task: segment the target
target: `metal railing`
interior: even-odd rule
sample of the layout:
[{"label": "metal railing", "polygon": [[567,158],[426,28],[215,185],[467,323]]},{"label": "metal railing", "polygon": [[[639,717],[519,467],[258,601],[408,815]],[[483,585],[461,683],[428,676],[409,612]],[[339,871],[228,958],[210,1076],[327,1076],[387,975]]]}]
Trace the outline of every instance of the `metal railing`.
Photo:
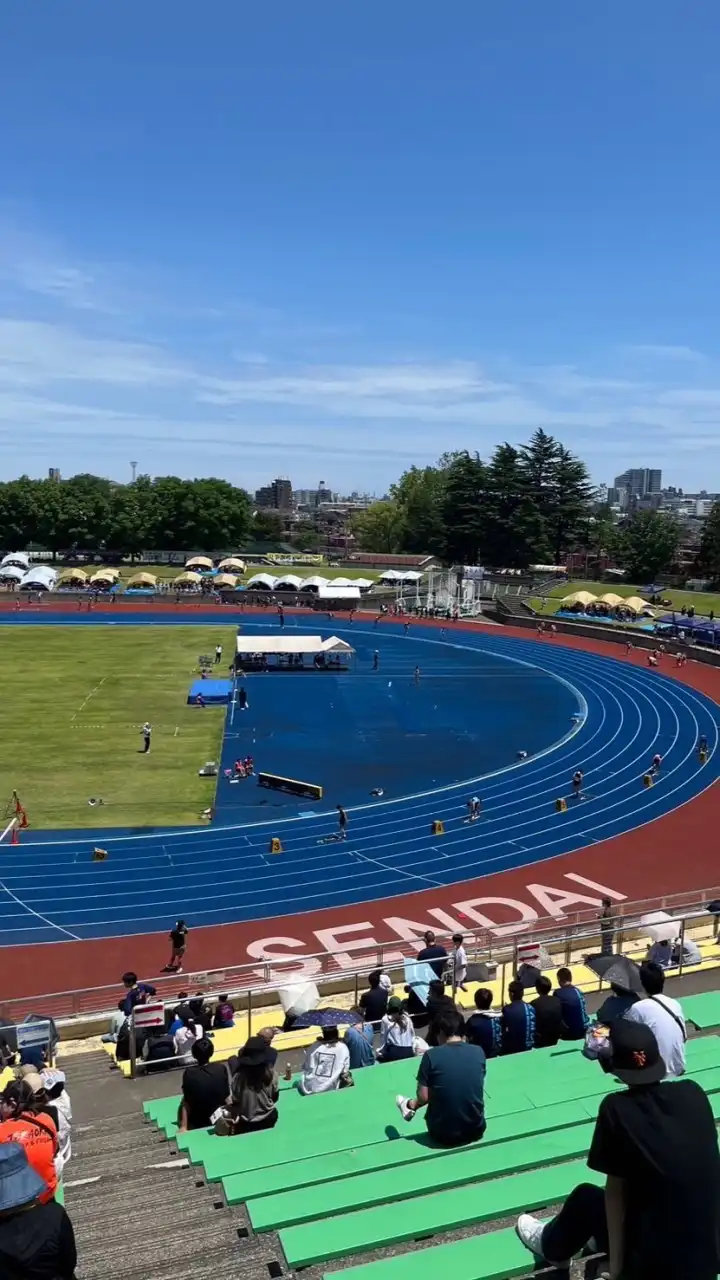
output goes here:
[{"label": "metal railing", "polygon": [[[348,942],[342,951],[307,954],[263,960],[176,975],[165,975],[152,980],[160,1000],[176,1000],[180,991],[187,991],[191,997],[200,989],[208,996],[225,992],[247,1004],[248,1026],[256,1009],[277,1003],[277,987],[302,979],[311,980],[327,993],[352,990],[357,1000],[360,980],[376,967],[401,974],[404,960],[415,960],[420,940],[394,938],[369,947]],[[487,929],[465,932],[465,946],[471,963],[483,962],[499,968],[503,997],[508,982],[518,969],[518,949],[532,943],[549,952],[559,965],[571,963],[573,956],[592,949],[600,940],[600,923],[596,910],[589,908],[569,914],[561,923],[549,916],[531,931],[518,928],[508,937],[508,925],[495,933]],[[0,1000],[0,1021],[17,1024],[30,1014],[50,1016],[61,1022],[107,1017],[117,1008],[120,985],[101,986]],[[641,916],[662,909],[678,919],[678,935],[684,938],[685,923],[704,919],[710,924],[706,903],[720,897],[720,885],[709,888],[614,904],[614,927],[615,940],[623,946],[647,934],[637,930]],[[450,937],[436,929],[438,941],[450,942]]]}]

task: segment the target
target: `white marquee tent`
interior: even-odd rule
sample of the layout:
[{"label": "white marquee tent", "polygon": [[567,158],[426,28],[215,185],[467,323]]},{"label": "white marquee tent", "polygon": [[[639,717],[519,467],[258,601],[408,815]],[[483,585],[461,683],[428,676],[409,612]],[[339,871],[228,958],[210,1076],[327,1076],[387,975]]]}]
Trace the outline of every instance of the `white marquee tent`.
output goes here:
[{"label": "white marquee tent", "polygon": [[42,590],[52,590],[56,584],[57,578],[57,571],[50,566],[38,565],[30,569],[24,575],[19,584],[21,589]]},{"label": "white marquee tent", "polygon": [[29,557],[26,553],[20,552],[15,553],[7,553],[0,562],[0,567],[16,567],[22,569],[24,573],[29,569],[30,563]]},{"label": "white marquee tent", "polygon": [[323,653],[341,653],[350,654],[354,652],[353,647],[336,635],[324,640],[320,635],[302,636],[290,636],[282,634],[265,636],[241,635],[236,640],[237,654],[269,655],[274,654],[294,654],[313,655]]}]

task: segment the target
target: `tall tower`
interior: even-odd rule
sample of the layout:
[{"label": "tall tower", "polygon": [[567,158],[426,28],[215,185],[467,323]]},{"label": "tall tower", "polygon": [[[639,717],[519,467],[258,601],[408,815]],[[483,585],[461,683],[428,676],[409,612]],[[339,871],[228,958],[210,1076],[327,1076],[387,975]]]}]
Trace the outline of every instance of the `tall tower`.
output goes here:
[{"label": "tall tower", "polygon": [[132,460],[130,463],[131,469],[131,482],[134,483],[136,479],[137,461]]}]

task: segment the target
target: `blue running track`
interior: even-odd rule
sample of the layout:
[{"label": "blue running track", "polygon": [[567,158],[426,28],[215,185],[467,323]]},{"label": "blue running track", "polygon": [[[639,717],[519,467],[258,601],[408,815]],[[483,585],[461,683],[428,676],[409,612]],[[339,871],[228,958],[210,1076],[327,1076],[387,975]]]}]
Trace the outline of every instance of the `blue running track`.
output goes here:
[{"label": "blue running track", "polygon": [[[253,821],[234,821],[235,801],[220,788],[221,826],[139,835],[59,833],[1,849],[0,938],[7,945],[166,931],[170,920],[183,914],[193,926],[216,925],[364,902],[431,887],[445,886],[578,850],[646,824],[691,800],[718,778],[720,708],[703,695],[655,671],[553,644],[507,637],[500,631],[440,631],[414,623],[407,639],[401,626],[333,621],[332,630],[358,648],[356,671],[347,676],[268,674],[245,682],[258,725],[277,723],[286,699],[276,761],[302,757],[293,774],[306,778],[332,760],[326,800],[313,804],[284,803]],[[325,715],[305,738],[293,702],[310,715],[312,688],[320,699],[343,699],[335,719]],[[357,725],[365,725],[352,692],[361,680],[368,691],[368,718],[382,722],[376,738],[363,746],[356,741]],[[334,804],[342,783],[351,818],[346,842],[324,841],[335,832]],[[568,802],[568,813],[555,813],[555,798],[568,795],[571,775],[578,766],[585,771],[586,799]],[[237,713],[226,725],[225,760],[246,751]],[[665,760],[657,785],[646,790],[641,781],[656,751]],[[465,801],[474,793],[483,798],[483,819],[470,826],[465,821]],[[287,622],[302,631],[330,633],[330,623],[325,618]],[[111,852],[107,863],[91,864],[89,852],[98,841]],[[243,632],[272,629],[265,618],[242,619]],[[249,783],[237,813],[258,800],[255,783]],[[706,734],[712,754],[700,765],[696,744]],[[271,835],[283,840],[282,855],[267,853]],[[369,788],[389,783],[381,800],[370,799]],[[446,823],[443,837],[430,835],[433,819]],[[523,763],[513,757],[521,745],[534,753]],[[380,654],[380,672],[370,672],[375,648]],[[421,685],[415,687],[411,672],[421,666]]]}]

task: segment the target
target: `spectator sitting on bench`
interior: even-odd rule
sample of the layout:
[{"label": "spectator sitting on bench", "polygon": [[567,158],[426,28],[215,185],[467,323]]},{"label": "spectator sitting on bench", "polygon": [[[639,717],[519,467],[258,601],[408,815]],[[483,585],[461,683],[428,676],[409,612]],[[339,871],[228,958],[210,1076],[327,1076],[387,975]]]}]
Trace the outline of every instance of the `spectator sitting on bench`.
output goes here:
[{"label": "spectator sitting on bench", "polygon": [[412,1020],[404,1008],[402,1000],[394,995],[388,1002],[387,1011],[381,1022],[381,1044],[377,1055],[380,1062],[390,1062],[413,1057],[413,1042],[415,1038],[415,1030]]},{"label": "spectator sitting on bench", "polygon": [[475,993],[474,1000],[476,1010],[465,1022],[465,1033],[467,1041],[482,1048],[486,1058],[493,1058],[502,1054],[502,1013],[492,1010],[493,995],[491,990],[486,988],[478,988]]},{"label": "spectator sitting on bench", "polygon": [[350,1070],[354,1070],[375,1065],[376,1061],[373,1047],[374,1041],[374,1030],[371,1024],[362,1022],[348,1026],[344,1035],[344,1041],[348,1049],[350,1057]]},{"label": "spectator sitting on bench", "polygon": [[206,1128],[210,1125],[210,1118],[217,1109],[221,1107],[228,1097],[230,1086],[229,1073],[224,1063],[211,1063],[214,1047],[210,1039],[202,1037],[194,1042],[191,1052],[195,1065],[186,1067],[182,1080],[182,1097],[178,1114],[178,1132],[197,1129]]},{"label": "spectator sitting on bench", "polygon": [[45,1181],[29,1163],[25,1148],[17,1142],[7,1141],[0,1146],[0,1256],[3,1276],[34,1280],[51,1276],[57,1280],[73,1280],[77,1263],[77,1253],[72,1225],[64,1208],[54,1200],[45,1202]]},{"label": "spectator sitting on bench", "polygon": [[196,1041],[204,1037],[203,1028],[196,1023],[189,1007],[185,1007],[179,1011],[181,1024],[174,1034],[175,1051],[178,1056],[189,1063],[191,1059],[191,1050]]},{"label": "spectator sitting on bench", "polygon": [[563,1040],[580,1040],[584,1039],[589,1020],[583,994],[572,982],[572,973],[569,968],[561,967],[557,972],[558,987],[554,993],[554,998],[558,1000],[562,1006],[563,1014],[563,1020],[566,1029],[563,1035]]},{"label": "spectator sitting on bench", "polygon": [[707,1095],[697,1082],[688,1080],[665,1084],[666,1066],[659,1052],[657,1041],[649,1027],[621,1018],[610,1026],[608,1046],[600,1055],[601,1066],[628,1087],[608,1094],[601,1101],[587,1163],[589,1168],[606,1176],[605,1187],[582,1182],[572,1191],[558,1215],[547,1223],[528,1213],[520,1216],[516,1229],[520,1240],[543,1264],[567,1270],[574,1255],[586,1249],[610,1255],[606,1272],[616,1280],[651,1280],[714,1280],[718,1273],[718,1205],[720,1201],[720,1159],[715,1119]]},{"label": "spectator sitting on bench", "polygon": [[535,1048],[543,1048],[555,1046],[558,1042],[566,1029],[563,1019],[563,1011],[559,1001],[555,1000],[552,994],[552,984],[549,978],[540,975],[535,984],[538,997],[530,1003],[535,1013]]},{"label": "spectator sitting on bench", "polygon": [[307,1049],[298,1088],[300,1093],[306,1095],[336,1090],[350,1083],[350,1055],[347,1045],[339,1040],[339,1032],[337,1026],[327,1026],[322,1028],[321,1037]]},{"label": "spectator sitting on bench", "polygon": [[368,975],[368,990],[362,993],[359,999],[358,1006],[363,1015],[365,1021],[371,1023],[375,1029],[379,1029],[381,1021],[387,1012],[388,1000],[388,993],[385,986],[381,984],[381,970],[375,970]]},{"label": "spectator sitting on bench", "polygon": [[278,1121],[277,1103],[279,1096],[279,1085],[278,1078],[270,1062],[271,1050],[262,1036],[255,1036],[248,1040],[237,1062],[237,1068],[232,1080],[230,1102],[223,1118],[219,1123],[216,1132],[233,1135],[253,1133],[273,1128]]},{"label": "spectator sitting on bench", "polygon": [[483,1090],[486,1068],[485,1055],[479,1046],[467,1043],[463,1038],[463,1021],[459,1013],[448,1010],[440,1015],[436,1022],[438,1045],[427,1050],[421,1060],[417,1078],[417,1092],[415,1100],[398,1095],[396,1102],[404,1119],[411,1120],[418,1111],[427,1106],[426,1121],[429,1137],[439,1145],[449,1147],[464,1145],[482,1138],[486,1128]]},{"label": "spectator sitting on bench", "polygon": [[213,1016],[212,1024],[214,1029],[230,1029],[234,1027],[234,1016],[235,1010],[227,994],[220,994]]},{"label": "spectator sitting on bench", "polygon": [[666,1065],[668,1078],[683,1076],[686,1070],[685,1047],[687,1036],[683,1012],[678,1002],[664,994],[665,973],[657,964],[645,963],[640,968],[640,980],[646,996],[637,1001],[626,1013],[625,1020],[644,1024],[651,1029],[657,1041],[661,1056]]},{"label": "spectator sitting on bench", "polygon": [[533,1049],[535,1042],[535,1010],[523,1000],[524,989],[521,981],[515,980],[509,983],[508,992],[511,1001],[502,1008],[502,1020],[503,1054],[508,1055]]},{"label": "spectator sitting on bench", "polygon": [[426,1011],[429,1027],[426,1039],[429,1046],[434,1047],[438,1045],[437,1032],[437,1023],[439,1018],[447,1013],[454,1014],[459,1013],[456,1005],[451,996],[446,993],[445,985],[442,980],[437,979],[429,983]]},{"label": "spectator sitting on bench", "polygon": [[615,1019],[625,1016],[628,1011],[638,1000],[638,996],[615,982],[610,985],[611,992],[597,1011],[596,1016],[597,1023],[610,1026]]}]

